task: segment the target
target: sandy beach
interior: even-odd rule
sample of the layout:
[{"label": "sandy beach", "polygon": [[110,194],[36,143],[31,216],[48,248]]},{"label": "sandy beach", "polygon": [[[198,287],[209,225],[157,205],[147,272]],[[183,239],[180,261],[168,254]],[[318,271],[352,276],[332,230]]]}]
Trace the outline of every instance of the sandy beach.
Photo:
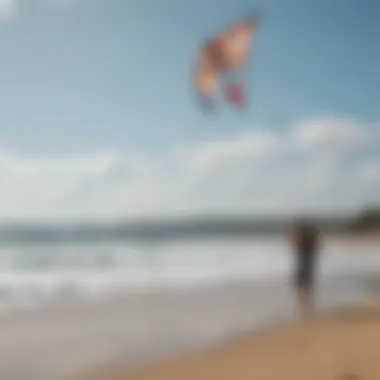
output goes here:
[{"label": "sandy beach", "polygon": [[[123,376],[136,376],[129,371],[159,362],[177,366],[177,360],[204,360],[231,347],[249,344],[248,353],[259,338],[275,334],[273,326],[285,326],[275,329],[290,337],[280,339],[284,346],[292,345],[290,336],[295,327],[284,327],[295,321],[296,312],[294,295],[291,283],[291,259],[281,242],[225,241],[219,243],[165,246],[161,253],[159,267],[148,267],[152,274],[152,279],[143,286],[129,282],[116,288],[114,280],[127,279],[133,273],[117,266],[118,271],[108,273],[90,272],[68,272],[58,276],[53,272],[31,276],[23,274],[11,276],[9,272],[3,274],[3,297],[24,296],[23,300],[32,302],[4,310],[0,314],[0,380],[58,380],[91,378],[106,380],[119,373]],[[317,287],[317,313],[324,315],[377,302],[379,292],[376,285],[380,266],[377,245],[354,245],[333,242],[327,245],[321,261]],[[37,290],[53,292],[43,303],[33,304],[33,296]],[[195,280],[182,282],[186,274],[196,274]],[[218,276],[211,276],[212,272],[201,273],[209,268],[218,270]],[[261,343],[271,351],[271,344],[281,347],[280,343]],[[138,270],[129,263],[126,269]],[[172,273],[180,277],[174,283]],[[252,350],[262,350],[258,345]],[[158,253],[149,251],[149,256]]]},{"label": "sandy beach", "polygon": [[375,380],[380,378],[380,308],[375,306],[339,311],[333,315],[315,318],[307,322],[281,326],[238,339],[228,344],[171,361],[128,372],[112,373],[101,376],[90,376],[85,379],[118,380],[192,380],[196,379],[241,380],[255,379],[266,380],[292,380],[296,379],[319,380]]},{"label": "sandy beach", "polygon": [[[167,361],[173,358],[189,355],[222,345],[231,339],[283,323],[295,321],[295,307],[292,290],[287,282],[277,281],[260,282],[252,280],[237,280],[229,283],[178,289],[157,288],[144,291],[110,295],[100,299],[86,299],[55,303],[36,309],[9,311],[0,316],[0,353],[0,378],[8,380],[57,380],[81,378],[89,373],[99,375],[135,368],[154,362]],[[323,314],[355,305],[366,305],[376,297],[367,285],[367,278],[344,276],[325,279],[319,287],[318,312]]]}]

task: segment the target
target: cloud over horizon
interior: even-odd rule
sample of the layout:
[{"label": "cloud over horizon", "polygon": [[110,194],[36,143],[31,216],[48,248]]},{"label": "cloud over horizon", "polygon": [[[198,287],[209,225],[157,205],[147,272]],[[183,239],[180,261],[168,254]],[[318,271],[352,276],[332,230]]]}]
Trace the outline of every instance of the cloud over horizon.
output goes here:
[{"label": "cloud over horizon", "polygon": [[[257,130],[239,134],[234,137],[203,141],[180,151],[174,147],[170,155],[172,171],[165,163],[153,158],[137,156],[122,152],[51,156],[28,156],[5,151],[0,154],[0,197],[3,202],[0,220],[51,219],[97,219],[102,220],[132,217],[159,217],[175,215],[218,213],[255,214],[282,214],[302,212],[326,213],[351,211],[377,201],[380,188],[380,155],[361,160],[349,166],[344,155],[363,151],[372,144],[379,143],[373,131],[364,125],[332,119],[313,119],[299,124],[285,133]],[[339,151],[343,158],[331,159],[329,151]]]}]

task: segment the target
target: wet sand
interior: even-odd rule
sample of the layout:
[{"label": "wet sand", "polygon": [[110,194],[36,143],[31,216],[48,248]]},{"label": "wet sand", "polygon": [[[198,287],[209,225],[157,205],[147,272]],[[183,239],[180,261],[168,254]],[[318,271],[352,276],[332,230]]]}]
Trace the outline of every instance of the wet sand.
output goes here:
[{"label": "wet sand", "polygon": [[[0,316],[0,378],[8,380],[50,380],[75,379],[88,373],[109,373],[192,353],[222,344],[232,337],[244,335],[264,327],[292,321],[296,315],[292,289],[287,282],[278,280],[265,282],[237,279],[228,283],[173,290],[159,288],[144,292],[133,292],[110,296],[100,299],[86,299],[54,304],[35,310],[11,312]],[[319,288],[318,303],[319,312],[322,313],[354,305],[365,305],[373,298],[367,283],[368,279],[360,276],[335,277],[325,279]]]},{"label": "wet sand", "polygon": [[254,379],[267,380],[374,380],[380,379],[380,307],[373,306],[338,312],[334,315],[316,318],[307,322],[284,326],[251,335],[213,349],[207,350],[179,359],[145,367],[139,370],[110,373],[98,376],[94,375],[84,378],[95,380],[193,380],[197,379],[224,380],[250,380]]}]

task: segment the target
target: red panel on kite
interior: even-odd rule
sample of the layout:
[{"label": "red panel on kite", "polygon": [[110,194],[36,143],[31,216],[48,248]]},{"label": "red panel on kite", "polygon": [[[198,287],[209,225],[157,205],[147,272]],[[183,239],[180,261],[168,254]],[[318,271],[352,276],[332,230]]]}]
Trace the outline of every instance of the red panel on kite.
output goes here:
[{"label": "red panel on kite", "polygon": [[227,85],[226,88],[226,98],[229,103],[236,107],[241,108],[245,106],[245,96],[243,88],[239,85],[233,84],[231,85]]},{"label": "red panel on kite", "polygon": [[[211,101],[221,86],[226,76],[232,72],[244,69],[250,56],[251,48],[251,43],[255,35],[257,25],[254,19],[241,21],[222,33],[212,38],[205,43],[200,51],[194,76],[194,82],[197,92],[205,99]],[[242,107],[245,103],[243,85],[231,84],[226,86],[225,93],[227,101],[235,106]]]}]

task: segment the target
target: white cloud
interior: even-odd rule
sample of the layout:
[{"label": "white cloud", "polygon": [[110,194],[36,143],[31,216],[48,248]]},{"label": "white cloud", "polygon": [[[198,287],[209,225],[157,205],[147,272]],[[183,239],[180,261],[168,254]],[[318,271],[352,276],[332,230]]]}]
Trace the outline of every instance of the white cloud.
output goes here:
[{"label": "white cloud", "polygon": [[187,174],[193,178],[197,178],[219,173],[234,172],[242,170],[249,170],[253,171],[267,162],[278,157],[283,149],[281,141],[277,135],[270,133],[257,132],[242,134],[237,136],[202,142],[196,146],[182,151],[178,156]]},{"label": "white cloud", "polygon": [[[173,147],[170,166],[161,161],[120,153],[107,152],[84,155],[71,155],[55,157],[44,156],[29,156],[6,152],[0,153],[0,190],[1,208],[0,219],[87,218],[98,219],[214,212],[235,213],[288,213],[300,211],[329,212],[365,205],[369,193],[374,200],[375,190],[365,190],[380,179],[379,162],[369,158],[364,164],[347,165],[346,160],[336,160],[325,154],[325,141],[331,150],[333,145],[357,150],[365,146],[354,142],[354,133],[348,138],[336,132],[332,141],[312,131],[326,130],[326,121],[321,121],[321,126],[315,121],[304,123],[305,135],[298,127],[285,135],[259,131],[211,141],[206,141],[179,151]],[[354,124],[361,130],[359,125],[336,120],[327,125],[335,125],[339,131],[352,129]],[[359,133],[356,139],[364,141]],[[306,145],[314,149],[305,149]]]},{"label": "white cloud", "polygon": [[371,136],[367,128],[364,126],[354,121],[340,120],[333,118],[327,118],[323,119],[315,119],[298,125],[295,130],[295,141],[301,146],[308,149],[322,149],[326,151],[352,151],[363,147],[370,142]]}]

